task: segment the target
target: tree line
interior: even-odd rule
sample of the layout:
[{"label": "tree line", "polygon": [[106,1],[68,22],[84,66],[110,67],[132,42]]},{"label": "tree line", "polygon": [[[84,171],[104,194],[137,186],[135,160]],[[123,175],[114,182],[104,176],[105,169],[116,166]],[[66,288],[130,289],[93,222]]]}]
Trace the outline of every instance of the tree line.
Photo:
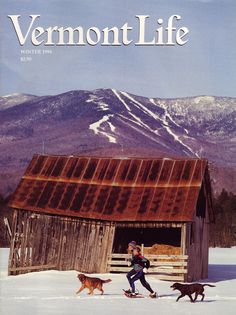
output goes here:
[{"label": "tree line", "polygon": [[213,205],[215,216],[215,222],[210,224],[210,247],[230,247],[236,245],[236,195],[223,189],[219,195],[213,197]]}]

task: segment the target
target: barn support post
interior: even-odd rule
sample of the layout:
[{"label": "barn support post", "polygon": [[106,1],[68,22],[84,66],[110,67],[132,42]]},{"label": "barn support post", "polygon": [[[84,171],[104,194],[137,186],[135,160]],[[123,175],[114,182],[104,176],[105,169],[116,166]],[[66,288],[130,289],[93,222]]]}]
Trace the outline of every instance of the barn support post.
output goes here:
[{"label": "barn support post", "polygon": [[[186,255],[186,251],[187,247],[186,249],[187,235],[187,228],[186,223],[183,223],[181,227],[181,249],[182,255]],[[188,265],[187,267],[187,273],[184,274],[184,281],[188,280],[187,279],[188,269]]]},{"label": "barn support post", "polygon": [[142,242],[141,247],[141,254],[144,255],[144,244]]},{"label": "barn support post", "polygon": [[184,256],[186,253],[186,223],[183,223],[181,227],[181,251]]},{"label": "barn support post", "polygon": [[203,222],[202,241],[202,253],[201,251],[202,257],[202,269],[201,278],[203,279],[208,277],[208,273],[209,253],[209,240],[210,218],[209,216],[210,212],[209,205],[211,201],[208,201],[209,195],[207,191],[207,186],[206,181],[205,179],[203,184],[204,192],[204,193],[206,197],[206,204],[205,217]]}]

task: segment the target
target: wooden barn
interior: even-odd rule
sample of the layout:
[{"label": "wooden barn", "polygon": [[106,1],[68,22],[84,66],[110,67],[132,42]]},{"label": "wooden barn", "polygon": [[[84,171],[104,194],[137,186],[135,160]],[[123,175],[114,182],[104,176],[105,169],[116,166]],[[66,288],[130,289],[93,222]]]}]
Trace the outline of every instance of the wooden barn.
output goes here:
[{"label": "wooden barn", "polygon": [[[208,250],[209,222],[214,219],[211,194],[211,189],[207,159],[141,158],[120,158],[34,155],[8,205],[14,209],[11,246],[9,261],[9,275],[15,275],[23,273],[50,269],[65,270],[73,269],[88,273],[125,272],[129,270],[127,266],[127,243],[134,239],[141,245],[151,262],[150,272],[154,272],[160,279],[190,281],[206,278],[208,274]],[[168,245],[172,248],[177,248],[179,252],[147,252],[156,244]]]}]

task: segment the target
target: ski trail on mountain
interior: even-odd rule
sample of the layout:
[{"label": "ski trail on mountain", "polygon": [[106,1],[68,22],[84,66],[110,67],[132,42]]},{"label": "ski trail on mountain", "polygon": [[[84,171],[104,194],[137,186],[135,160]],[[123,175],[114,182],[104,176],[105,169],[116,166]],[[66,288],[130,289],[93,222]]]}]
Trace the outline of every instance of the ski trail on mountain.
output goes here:
[{"label": "ski trail on mountain", "polygon": [[115,89],[112,89],[112,91],[115,95],[123,104],[130,113],[131,111],[131,110],[129,106],[124,102],[126,101],[123,101],[123,100]]},{"label": "ski trail on mountain", "polygon": [[119,118],[123,124],[124,124],[131,128],[137,132],[141,134],[145,137],[147,137],[159,145],[161,145],[163,147],[167,148],[169,150],[170,148],[163,142],[161,143],[155,138],[143,131],[139,128],[137,128],[132,124],[130,123],[134,123],[132,122],[134,121],[120,114],[118,114]]},{"label": "ski trail on mountain", "polygon": [[[162,121],[164,124],[164,126],[167,131],[174,139],[174,140],[178,142],[186,148],[190,152],[198,157],[198,154],[193,151],[190,147],[182,142],[179,138],[170,128],[167,121],[166,117],[168,117],[169,113],[168,113],[166,108],[164,106],[165,115]],[[123,95],[136,104],[141,108],[142,108],[144,112],[145,112],[155,119],[160,120],[161,120],[161,118],[150,110],[145,107],[144,105],[137,101],[127,93],[125,92],[121,92],[122,96]],[[153,98],[153,102],[149,99],[153,104],[157,106]]]},{"label": "ski trail on mountain", "polygon": [[[161,107],[164,109],[165,115],[163,119],[161,119],[158,115],[154,113],[139,102],[137,101],[127,93],[125,92],[120,92],[123,96],[130,100],[139,110],[141,110],[147,114],[151,117],[162,122],[164,125],[164,127],[169,134],[174,138],[174,140],[178,142],[188,150],[187,153],[186,151],[187,155],[189,150],[193,155],[199,156],[191,149],[191,148],[182,142],[179,138],[171,129],[166,118],[167,116],[172,122],[173,120],[170,116],[165,107]],[[122,103],[128,111],[130,115],[136,119],[145,129],[147,129],[153,133],[158,134],[158,132],[157,131],[152,129],[144,123],[143,122],[140,118],[133,114],[130,107],[119,94],[115,89],[111,89],[115,95]],[[155,99],[149,99],[151,103],[157,106],[157,105],[154,100]],[[154,137],[149,137],[154,141],[158,143],[159,143],[159,141],[155,141],[157,140],[152,138]],[[177,125],[176,122],[175,125]],[[180,127],[182,126],[177,126]]]},{"label": "ski trail on mountain", "polygon": [[110,128],[111,131],[114,132],[115,132],[115,128],[116,129],[109,120],[110,117],[113,117],[113,115],[111,114],[107,115],[104,115],[100,120],[89,125],[89,129],[91,130],[97,135],[101,134],[102,135],[108,138],[109,142],[112,143],[117,143],[116,138],[112,135],[111,134],[106,132],[100,129],[104,128],[102,126],[102,124],[107,123]]},{"label": "ski trail on mountain", "polygon": [[146,124],[138,117],[134,114],[132,113],[131,109],[128,105],[122,98],[119,94],[115,89],[112,89],[112,91],[119,100],[125,107],[128,110],[129,114],[136,120],[129,120],[136,124],[146,129],[151,132],[155,132],[153,133],[158,134],[157,130],[153,130],[151,127]]},{"label": "ski trail on mountain", "polygon": [[140,109],[140,108],[146,113],[153,118],[156,119],[160,120],[159,116],[154,113],[150,110],[144,106],[144,105],[137,101],[127,93],[125,92],[121,92],[122,96],[123,95],[131,101],[136,105],[136,107]]},{"label": "ski trail on mountain", "polygon": [[171,115],[170,115],[168,111],[167,106],[164,102],[159,101],[158,104],[155,102],[153,98],[148,99],[151,100],[149,101],[155,105],[159,105],[162,109],[164,109],[165,112],[165,116],[176,126],[182,129],[184,129],[185,133],[188,134],[189,134],[189,133],[187,129],[182,127],[182,126],[175,122]]},{"label": "ski trail on mountain", "polygon": [[[198,157],[199,157],[197,153],[196,153],[187,145],[180,140],[179,136],[178,136],[173,132],[169,126],[167,119],[167,117],[176,125],[180,127],[182,127],[175,123],[169,114],[167,110],[166,106],[161,105],[161,106],[164,110],[165,114],[162,120],[159,116],[159,119],[161,119],[163,123],[164,128],[165,128],[170,135],[174,138],[174,140],[178,142],[190,151],[190,152]],[[158,103],[157,105],[152,97],[151,99],[149,99],[151,103],[157,106],[158,106]]]}]

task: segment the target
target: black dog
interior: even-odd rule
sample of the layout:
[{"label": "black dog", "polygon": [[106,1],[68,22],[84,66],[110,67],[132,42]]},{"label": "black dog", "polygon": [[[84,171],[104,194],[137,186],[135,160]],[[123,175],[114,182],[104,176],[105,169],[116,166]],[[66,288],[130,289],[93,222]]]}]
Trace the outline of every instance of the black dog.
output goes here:
[{"label": "black dog", "polygon": [[[185,296],[186,295],[190,297],[191,302],[195,302],[198,296],[199,295],[203,296],[201,300],[202,302],[205,296],[203,292],[204,292],[204,286],[215,287],[214,285],[206,284],[202,284],[198,283],[188,284],[175,283],[170,287],[174,290],[178,290],[182,293],[181,294],[177,299],[176,302],[181,298]],[[192,298],[192,294],[195,293],[195,295],[194,299]]]}]

